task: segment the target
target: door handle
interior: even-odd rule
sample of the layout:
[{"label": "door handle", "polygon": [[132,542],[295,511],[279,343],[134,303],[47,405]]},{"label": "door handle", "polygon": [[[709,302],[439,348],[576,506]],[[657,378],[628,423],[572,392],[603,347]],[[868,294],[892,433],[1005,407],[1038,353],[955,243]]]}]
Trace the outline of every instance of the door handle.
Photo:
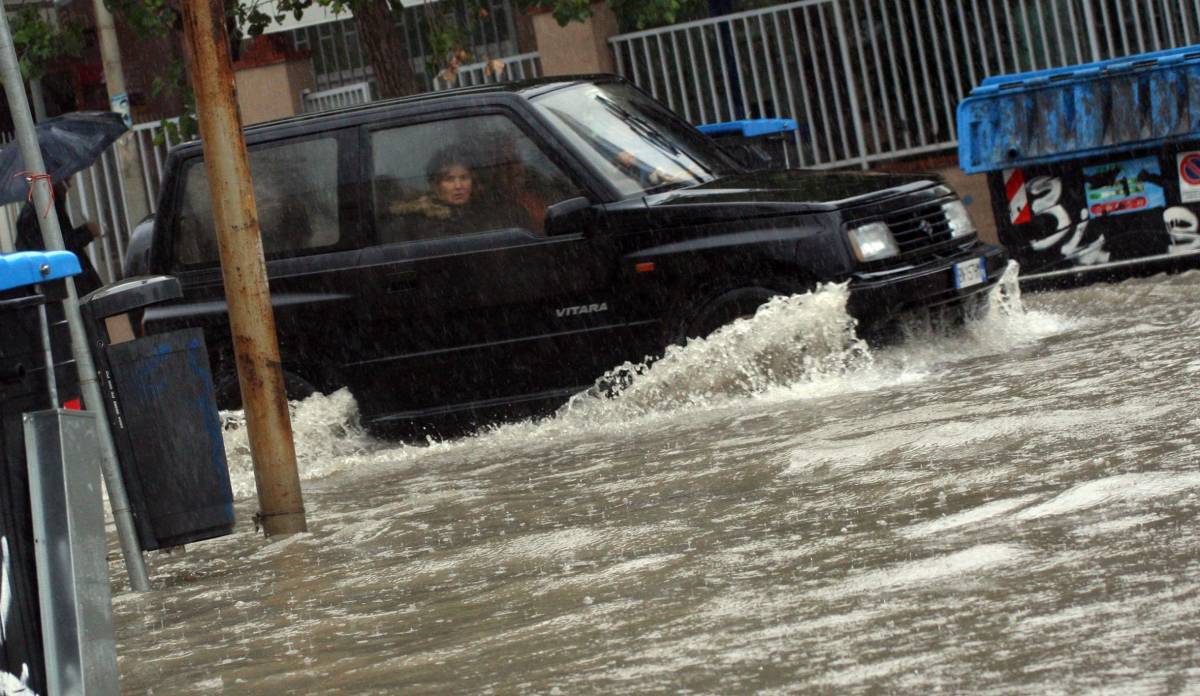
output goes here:
[{"label": "door handle", "polygon": [[393,273],[386,276],[386,285],[388,293],[398,293],[411,291],[416,288],[417,282],[417,273],[414,271],[403,271],[401,272]]}]

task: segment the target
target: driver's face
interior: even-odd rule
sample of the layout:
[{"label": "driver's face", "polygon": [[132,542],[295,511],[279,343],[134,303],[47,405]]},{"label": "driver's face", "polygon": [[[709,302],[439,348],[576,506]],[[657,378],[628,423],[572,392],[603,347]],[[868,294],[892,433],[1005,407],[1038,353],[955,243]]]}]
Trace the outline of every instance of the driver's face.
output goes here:
[{"label": "driver's face", "polygon": [[452,165],[444,170],[436,182],[434,192],[437,198],[443,202],[450,205],[459,206],[467,204],[471,196],[473,184],[473,178],[470,170],[461,165]]}]

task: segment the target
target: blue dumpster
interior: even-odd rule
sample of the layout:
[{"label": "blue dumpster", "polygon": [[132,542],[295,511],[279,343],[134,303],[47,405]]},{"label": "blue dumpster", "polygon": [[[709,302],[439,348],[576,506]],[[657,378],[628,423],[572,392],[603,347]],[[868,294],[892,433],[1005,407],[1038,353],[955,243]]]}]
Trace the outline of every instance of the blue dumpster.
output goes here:
[{"label": "blue dumpster", "polygon": [[749,119],[700,125],[696,128],[714,139],[740,163],[752,169],[788,169],[791,165],[786,141],[789,133],[796,131],[798,127],[794,119]]},{"label": "blue dumpster", "polygon": [[999,238],[1022,267],[1022,278],[1033,285],[1060,285],[1200,265],[1200,45],[1063,68],[989,77],[958,105],[959,164],[967,173],[987,173]]},{"label": "blue dumpster", "polygon": [[[0,689],[27,674],[26,686],[34,693],[47,693],[28,477],[21,417],[23,413],[51,408],[46,380],[46,362],[38,312],[45,302],[60,299],[65,291],[61,279],[81,272],[77,258],[69,252],[25,252],[0,256],[0,323],[5,337],[0,343],[0,565],[5,593],[0,640]],[[59,389],[74,387],[72,361],[58,365]],[[55,346],[55,356],[70,355],[65,342]]]}]

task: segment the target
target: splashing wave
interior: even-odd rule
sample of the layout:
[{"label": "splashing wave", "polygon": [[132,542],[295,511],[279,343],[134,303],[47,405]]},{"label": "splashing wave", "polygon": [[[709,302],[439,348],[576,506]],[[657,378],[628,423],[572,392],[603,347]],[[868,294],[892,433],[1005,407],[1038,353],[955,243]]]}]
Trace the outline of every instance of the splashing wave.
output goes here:
[{"label": "splashing wave", "polygon": [[[875,352],[855,334],[856,321],[845,311],[849,292],[846,284],[825,285],[810,293],[771,299],[751,317],[740,319],[703,338],[669,348],[660,359],[621,365],[602,376],[592,388],[574,397],[550,418],[486,427],[472,437],[415,445],[381,442],[369,436],[359,424],[356,404],[347,389],[290,404],[302,478],[311,480],[366,463],[390,465],[464,447],[509,447],[525,452],[539,441],[551,442],[669,420],[755,400],[790,401],[875,390],[954,369],[954,362],[1003,351],[1061,331],[1071,324],[1053,315],[1026,310],[1017,285],[1017,266],[1012,263],[990,296],[990,310],[985,316],[970,318],[965,327],[939,328],[920,322],[906,327],[904,344]],[[237,495],[253,492],[253,473],[242,413],[223,413],[227,450]]]}]

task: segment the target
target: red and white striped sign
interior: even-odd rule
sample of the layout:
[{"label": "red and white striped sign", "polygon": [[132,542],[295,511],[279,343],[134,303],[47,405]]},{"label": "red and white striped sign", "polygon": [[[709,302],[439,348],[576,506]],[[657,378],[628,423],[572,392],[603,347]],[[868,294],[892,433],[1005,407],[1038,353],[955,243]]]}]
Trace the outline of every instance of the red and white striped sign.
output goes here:
[{"label": "red and white striped sign", "polygon": [[1024,176],[1021,169],[1014,168],[1003,171],[1010,222],[1015,225],[1029,223],[1032,219],[1031,204],[1026,193]]}]

